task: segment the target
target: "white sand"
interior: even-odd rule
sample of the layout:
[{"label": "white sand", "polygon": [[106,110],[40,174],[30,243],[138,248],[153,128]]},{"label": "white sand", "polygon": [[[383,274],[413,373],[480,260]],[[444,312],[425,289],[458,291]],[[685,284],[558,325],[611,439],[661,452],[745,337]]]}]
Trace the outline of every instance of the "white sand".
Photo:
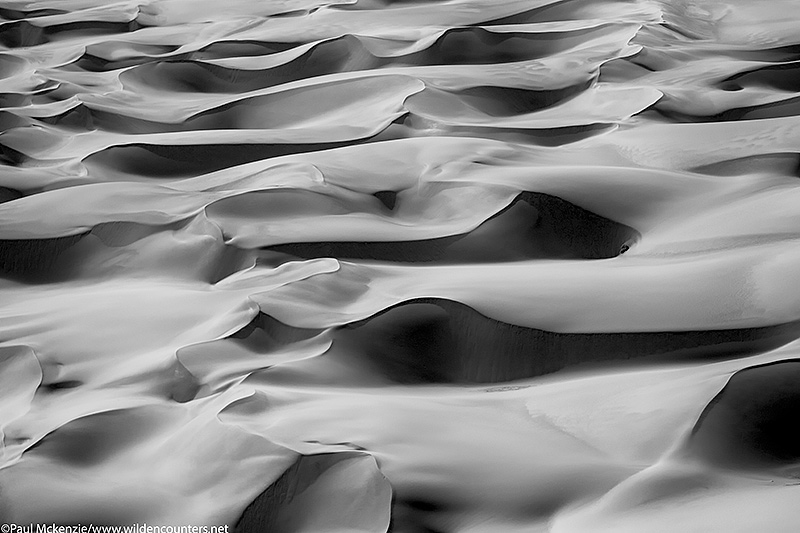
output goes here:
[{"label": "white sand", "polygon": [[226,524],[243,531],[296,532],[797,532],[800,397],[792,379],[800,352],[800,155],[800,10],[797,2],[559,0],[158,0],[105,3],[94,0],[0,0],[0,523]]}]

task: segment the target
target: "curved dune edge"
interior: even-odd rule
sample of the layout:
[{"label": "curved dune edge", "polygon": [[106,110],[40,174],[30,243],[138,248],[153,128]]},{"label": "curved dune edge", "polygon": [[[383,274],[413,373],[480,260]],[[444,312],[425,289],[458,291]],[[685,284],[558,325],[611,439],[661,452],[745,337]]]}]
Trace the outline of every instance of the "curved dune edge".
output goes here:
[{"label": "curved dune edge", "polygon": [[279,2],[13,0],[0,2],[0,518],[15,523],[226,525],[238,531],[549,532],[794,531],[798,516],[797,380],[800,267],[800,112],[798,2],[567,0],[283,0]]},{"label": "curved dune edge", "polygon": [[[656,531],[668,531],[676,524],[682,527],[717,516],[724,508],[727,514],[719,527],[748,528],[757,520],[771,529],[788,530],[798,515],[793,508],[780,505],[776,513],[768,517],[753,517],[766,502],[785,503],[797,496],[798,459],[800,451],[792,423],[798,407],[796,385],[797,359],[789,358],[770,361],[736,371],[708,404],[684,439],[658,463],[629,478],[596,502],[574,512],[566,512],[556,520],[554,531],[632,531],[646,523],[657,523]],[[670,506],[680,509],[669,514],[675,522],[669,525],[658,523]]]},{"label": "curved dune edge", "polygon": [[[1,471],[0,484],[7,495],[2,503],[4,516],[17,520],[82,522],[110,524],[127,524],[141,516],[156,523],[177,521],[181,523],[229,523],[234,521],[257,491],[258,484],[270,476],[274,479],[295,459],[295,454],[262,438],[245,434],[219,422],[210,414],[192,415],[190,411],[166,405],[151,404],[130,409],[109,411],[73,420],[45,438],[35,447],[27,451],[20,462]],[[105,468],[118,469],[129,461],[146,461],[153,469],[138,469],[118,478],[115,491],[110,492],[104,486]],[[236,484],[223,486],[213,483],[214,478],[238,471]],[[181,448],[183,459],[178,461],[164,455],[163,450]],[[58,471],[61,481],[43,486],[42,481],[49,478],[54,470]],[[209,498],[220,503],[212,508],[202,503]],[[225,453],[214,449],[218,446],[226,447]],[[189,493],[177,488],[194,487]],[[36,501],[36,508],[29,507],[30,500]],[[198,463],[206,465],[204,469],[195,468]]]},{"label": "curved dune edge", "polygon": [[800,461],[800,444],[795,436],[792,422],[798,409],[796,379],[799,366],[797,360],[784,360],[759,366],[746,368],[735,373],[723,389],[706,408],[697,422],[687,444],[686,453],[720,467],[738,470],[775,470],[789,478],[797,477],[797,468]]},{"label": "curved dune edge", "polygon": [[[497,262],[543,258],[594,259],[610,258],[625,252],[639,239],[639,233],[634,229],[604,218],[556,197],[539,193],[523,192],[501,211],[493,215],[468,234],[422,241],[297,243],[272,246],[269,250],[305,258],[326,257],[404,262],[423,262],[466,263]],[[398,208],[398,195],[392,191],[383,191],[384,199],[378,198],[391,212]]]},{"label": "curved dune edge", "polygon": [[302,456],[246,508],[234,527],[236,532],[275,531],[306,531],[320,529],[360,532],[385,531],[389,527],[392,491],[388,482],[380,473],[373,459],[369,455],[341,452],[342,453]]},{"label": "curved dune edge", "polygon": [[760,328],[702,331],[588,334],[561,334],[511,325],[491,319],[460,303],[438,299],[421,299],[402,303],[364,321],[346,325],[334,335],[334,349],[339,353],[337,342],[342,344],[341,356],[351,360],[366,359],[366,366],[374,366],[391,380],[403,383],[487,383],[511,381],[538,376],[571,367],[589,368],[616,361],[624,361],[631,365],[644,364],[653,359],[661,363],[673,361],[707,361],[722,358],[742,357],[768,351],[793,341],[800,335],[798,322]]},{"label": "curved dune edge", "polygon": [[[326,328],[359,321],[404,301],[420,298],[441,298],[461,302],[494,319],[512,324],[562,333],[580,333],[678,331],[716,330],[770,326],[797,321],[794,293],[773,291],[772,276],[777,273],[791,280],[796,257],[777,242],[752,248],[737,249],[731,256],[724,252],[694,256],[690,262],[682,255],[665,258],[635,257],[637,245],[617,258],[598,261],[523,261],[507,263],[460,265],[415,265],[413,271],[403,264],[340,262],[338,270],[251,296],[264,312],[291,326],[309,328]],[[670,293],[668,303],[648,296]],[[773,250],[777,255],[767,258],[764,250]],[[730,293],[731,282],[739,288],[735,294]],[[761,290],[752,290],[755,282]]]}]

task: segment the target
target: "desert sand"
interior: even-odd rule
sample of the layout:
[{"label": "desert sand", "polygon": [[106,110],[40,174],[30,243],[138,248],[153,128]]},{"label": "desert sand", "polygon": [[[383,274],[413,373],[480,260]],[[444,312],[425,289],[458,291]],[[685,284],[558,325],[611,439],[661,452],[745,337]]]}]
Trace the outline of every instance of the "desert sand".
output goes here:
[{"label": "desert sand", "polygon": [[0,0],[0,523],[227,525],[230,531],[282,533],[800,532],[800,36],[800,3],[790,0],[229,0]]}]

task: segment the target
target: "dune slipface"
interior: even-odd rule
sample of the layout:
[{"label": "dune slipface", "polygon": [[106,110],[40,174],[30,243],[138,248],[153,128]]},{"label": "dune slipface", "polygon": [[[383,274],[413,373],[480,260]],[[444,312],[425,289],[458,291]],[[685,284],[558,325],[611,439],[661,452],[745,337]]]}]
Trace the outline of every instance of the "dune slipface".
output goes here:
[{"label": "dune slipface", "polygon": [[800,6],[795,2],[620,0],[287,0],[279,2],[188,0],[0,0],[0,524],[202,525],[243,532],[713,532],[794,531],[798,529],[798,350],[800,343]]},{"label": "dune slipface", "polygon": [[[402,262],[464,262],[468,263],[510,261],[543,258],[596,259],[613,257],[627,250],[637,237],[637,232],[631,228],[606,219],[552,196],[525,192],[518,195],[510,205],[488,219],[470,233],[436,239],[390,242],[340,242],[283,244],[269,249],[302,257],[334,257]],[[374,194],[391,211],[397,206],[397,195],[381,191]]]},{"label": "dune slipface", "polygon": [[715,464],[734,469],[763,469],[786,468],[793,478],[800,459],[800,436],[792,423],[800,407],[800,399],[796,385],[799,367],[797,360],[787,360],[744,369],[733,375],[725,387],[706,408],[694,428],[688,448],[694,453]]}]

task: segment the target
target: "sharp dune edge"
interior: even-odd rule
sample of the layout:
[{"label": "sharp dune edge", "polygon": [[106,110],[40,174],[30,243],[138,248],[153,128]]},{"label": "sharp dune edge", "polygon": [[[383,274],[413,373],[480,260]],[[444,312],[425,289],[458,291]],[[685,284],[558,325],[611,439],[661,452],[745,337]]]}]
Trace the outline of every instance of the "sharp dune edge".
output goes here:
[{"label": "sharp dune edge", "polygon": [[305,0],[213,2],[209,0],[0,0],[0,523],[225,525],[237,532],[493,533],[498,532],[796,532],[800,527],[800,436],[800,108],[800,5],[796,2],[613,0]]}]

